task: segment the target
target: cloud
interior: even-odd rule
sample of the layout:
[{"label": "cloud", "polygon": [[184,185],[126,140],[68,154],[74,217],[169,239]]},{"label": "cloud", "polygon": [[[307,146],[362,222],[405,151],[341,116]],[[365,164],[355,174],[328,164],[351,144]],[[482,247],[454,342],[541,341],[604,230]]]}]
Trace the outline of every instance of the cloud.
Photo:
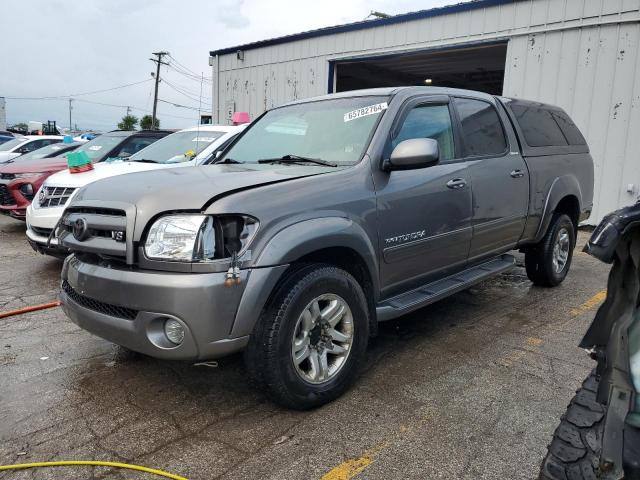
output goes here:
[{"label": "cloud", "polygon": [[[152,51],[165,50],[195,74],[211,75],[207,57],[210,50],[347,22],[362,20],[373,10],[398,13],[451,3],[456,0],[370,0],[303,2],[297,0],[245,1],[177,0],[75,0],[63,1],[31,0],[3,0],[0,25],[5,47],[0,59],[0,97],[34,97],[59,95],[96,90],[148,79],[155,66],[148,60]],[[152,109],[153,81],[124,89],[79,98],[73,103],[72,120],[81,128],[112,129],[126,111],[126,106],[134,107],[133,113],[139,117]],[[68,100],[15,100],[7,99],[8,123],[32,120],[56,120],[61,126],[68,126]],[[198,106],[201,86],[197,80],[164,67],[161,73],[168,83],[161,83],[160,98],[183,105]],[[197,122],[197,112],[159,103],[159,117],[164,127],[177,128],[190,126]],[[205,83],[202,87],[205,105],[211,105],[211,85]],[[181,93],[169,87],[169,82],[178,87]],[[98,105],[89,101],[120,106]]]}]

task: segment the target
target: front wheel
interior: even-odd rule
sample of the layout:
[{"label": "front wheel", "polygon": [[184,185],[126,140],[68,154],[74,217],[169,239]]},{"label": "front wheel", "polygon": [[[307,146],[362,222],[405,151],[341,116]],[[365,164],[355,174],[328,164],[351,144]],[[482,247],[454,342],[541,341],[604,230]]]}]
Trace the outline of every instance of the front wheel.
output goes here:
[{"label": "front wheel", "polygon": [[360,284],[348,273],[336,267],[324,265],[310,265],[294,271],[279,287],[263,314],[251,337],[245,356],[247,367],[254,381],[276,402],[289,408],[306,409],[316,407],[331,401],[343,393],[353,382],[364,359],[369,333],[369,318],[366,300]]},{"label": "front wheel", "polygon": [[543,239],[536,245],[530,248],[525,254],[525,265],[528,278],[536,285],[546,287],[554,287],[560,284],[565,278],[569,271],[576,239],[575,227],[570,217],[565,214],[555,214]]}]

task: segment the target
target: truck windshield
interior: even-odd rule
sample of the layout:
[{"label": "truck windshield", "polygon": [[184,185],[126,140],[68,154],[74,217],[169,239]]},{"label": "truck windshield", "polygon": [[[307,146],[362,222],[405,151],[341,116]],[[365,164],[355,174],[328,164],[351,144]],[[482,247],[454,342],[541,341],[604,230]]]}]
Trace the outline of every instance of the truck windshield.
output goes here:
[{"label": "truck windshield", "polygon": [[129,157],[128,161],[151,161],[155,163],[176,163],[187,162],[193,158],[214,141],[226,133],[222,131],[202,130],[200,131],[194,130],[173,133],[155,142]]},{"label": "truck windshield", "polygon": [[388,97],[368,97],[361,97],[324,100],[293,105],[271,110],[258,120],[216,163],[260,163],[260,161],[283,158],[304,157],[328,162],[340,166],[352,165],[360,161],[376,123],[387,107]]}]

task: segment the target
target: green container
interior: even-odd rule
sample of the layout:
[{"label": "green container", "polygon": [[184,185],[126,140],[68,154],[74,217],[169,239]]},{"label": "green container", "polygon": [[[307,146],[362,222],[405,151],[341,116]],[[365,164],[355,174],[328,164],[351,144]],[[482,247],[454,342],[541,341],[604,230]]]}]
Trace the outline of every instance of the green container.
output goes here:
[{"label": "green container", "polygon": [[69,168],[74,168],[81,167],[87,165],[91,163],[91,161],[85,151],[81,151],[79,152],[71,152],[67,154],[67,160]]}]

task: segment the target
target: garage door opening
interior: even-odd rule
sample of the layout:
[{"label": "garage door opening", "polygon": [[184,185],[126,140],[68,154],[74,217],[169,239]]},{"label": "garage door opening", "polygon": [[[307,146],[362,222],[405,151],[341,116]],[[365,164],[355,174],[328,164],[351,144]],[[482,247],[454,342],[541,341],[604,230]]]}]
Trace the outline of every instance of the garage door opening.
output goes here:
[{"label": "garage door opening", "polygon": [[507,50],[507,42],[497,43],[438,50],[429,50],[415,53],[384,56],[359,60],[339,62],[335,63],[335,92],[367,88],[419,85],[438,86],[476,90],[496,95],[502,94]]}]

